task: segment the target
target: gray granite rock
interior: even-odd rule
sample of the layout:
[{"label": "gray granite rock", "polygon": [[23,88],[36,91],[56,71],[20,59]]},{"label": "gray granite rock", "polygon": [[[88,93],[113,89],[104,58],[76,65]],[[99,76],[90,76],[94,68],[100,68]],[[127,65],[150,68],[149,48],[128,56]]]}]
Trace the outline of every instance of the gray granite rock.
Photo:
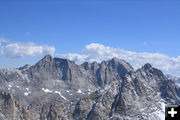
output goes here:
[{"label": "gray granite rock", "polygon": [[0,69],[0,89],[1,93],[0,100],[1,100],[0,107],[1,108],[0,115],[0,119],[5,120],[5,119],[12,120],[16,119],[19,120],[23,119],[46,120],[118,120],[155,120],[162,120],[164,117],[164,104],[180,104],[180,89],[176,84],[159,70],[153,67],[149,64],[147,64],[135,71],[130,64],[117,58],[114,58],[110,60],[99,63],[95,62],[91,63],[86,62],[80,65],[79,65],[72,61],[66,59],[54,58],[48,55],[34,65],[26,65],[22,67],[14,69]]}]

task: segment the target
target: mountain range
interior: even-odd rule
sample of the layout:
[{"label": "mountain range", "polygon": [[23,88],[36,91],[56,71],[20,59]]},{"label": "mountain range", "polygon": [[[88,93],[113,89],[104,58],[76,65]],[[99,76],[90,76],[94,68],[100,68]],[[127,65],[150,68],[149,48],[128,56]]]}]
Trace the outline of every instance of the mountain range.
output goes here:
[{"label": "mountain range", "polygon": [[34,65],[26,65],[22,67],[9,69],[0,69],[0,120],[165,120],[165,105],[168,104],[173,105],[180,104],[180,88],[177,84],[179,80],[169,75],[166,75],[158,69],[153,67],[148,63],[136,70],[131,65],[125,61],[117,58],[113,58],[109,60],[100,63],[94,62],[90,63],[86,62],[80,65],[71,60],[58,58],[53,58],[49,55],[47,55]]}]

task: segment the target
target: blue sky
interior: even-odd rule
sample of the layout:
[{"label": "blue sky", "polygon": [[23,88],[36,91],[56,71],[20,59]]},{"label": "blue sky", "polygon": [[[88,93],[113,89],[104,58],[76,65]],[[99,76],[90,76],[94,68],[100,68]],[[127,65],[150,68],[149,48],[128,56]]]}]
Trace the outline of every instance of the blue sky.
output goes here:
[{"label": "blue sky", "polygon": [[[100,45],[108,46],[112,48],[121,49],[128,51],[139,53],[145,52],[148,53],[159,53],[167,56],[170,58],[176,58],[175,62],[178,63],[178,56],[180,56],[180,51],[179,47],[180,43],[180,0],[101,0],[30,0],[18,0],[14,1],[6,0],[0,0],[0,38],[4,40],[8,40],[21,46],[27,43],[32,43],[38,46],[48,46],[56,48],[53,55],[60,54],[74,53],[77,54],[90,54],[89,51],[84,52],[84,48],[86,49],[87,45],[92,45],[92,43],[97,43]],[[32,64],[38,61],[46,52],[42,52],[43,54],[32,55],[30,54],[24,54],[20,56],[12,56],[8,55],[11,51],[6,52],[4,49],[0,56],[0,68],[9,67],[16,67],[24,65],[25,63]],[[11,43],[1,42],[1,47]]]}]

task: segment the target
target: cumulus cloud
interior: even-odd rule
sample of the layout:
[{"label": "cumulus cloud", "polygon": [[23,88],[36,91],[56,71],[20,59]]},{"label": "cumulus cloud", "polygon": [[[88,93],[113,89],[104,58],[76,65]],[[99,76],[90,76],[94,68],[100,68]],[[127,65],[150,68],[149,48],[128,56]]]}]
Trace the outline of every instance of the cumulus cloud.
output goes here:
[{"label": "cumulus cloud", "polygon": [[89,61],[88,56],[89,55],[83,55],[77,54],[73,53],[75,54],[71,53],[66,53],[68,54],[56,54],[56,56],[58,56],[69,59],[70,60],[72,60],[80,64],[81,63],[86,62],[84,61]]},{"label": "cumulus cloud", "polygon": [[166,55],[158,53],[138,52],[140,53],[136,52],[130,51],[119,48],[115,48],[103,45],[103,44],[96,43],[92,43],[90,44],[85,46],[85,47],[83,50],[83,51],[85,55],[79,54],[72,54],[74,53],[65,54],[61,55],[61,56],[77,62],[78,63],[82,63],[86,61],[92,62],[95,61],[101,62],[101,61],[110,59],[114,57],[116,57],[124,60],[130,63],[136,69],[142,66],[146,63],[151,63],[153,66],[158,68],[162,70],[167,73],[176,75],[180,75],[180,56],[176,57],[170,57]]},{"label": "cumulus cloud", "polygon": [[[162,70],[166,73],[180,76],[180,56],[176,57],[170,57],[166,55],[159,53],[138,52],[130,51],[119,48],[115,48],[101,44],[97,43],[92,43],[90,44],[85,46],[83,50],[82,49],[83,54],[72,53],[62,54],[55,54],[55,56],[58,56],[72,60],[79,64],[80,64],[87,61],[90,62],[96,61],[99,62],[110,59],[114,57],[116,57],[124,60],[130,63],[135,69],[139,68],[145,64],[146,63],[151,63],[153,66],[158,68]],[[0,54],[12,58],[27,56],[43,56],[47,54],[54,55],[55,51],[55,48],[51,46],[45,45],[38,45],[34,43],[30,42],[17,42],[4,39],[0,38]]]},{"label": "cumulus cloud", "polygon": [[47,54],[54,55],[55,51],[55,48],[51,46],[43,45],[36,45],[35,43],[31,42],[19,42],[11,41],[4,39],[0,39],[0,54],[5,55],[5,56],[13,58],[27,56],[42,56]]}]

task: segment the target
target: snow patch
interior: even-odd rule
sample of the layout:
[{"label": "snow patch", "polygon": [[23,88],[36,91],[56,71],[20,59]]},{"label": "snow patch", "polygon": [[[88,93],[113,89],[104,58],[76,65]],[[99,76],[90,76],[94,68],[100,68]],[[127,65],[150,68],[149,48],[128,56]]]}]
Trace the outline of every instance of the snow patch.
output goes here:
[{"label": "snow patch", "polygon": [[80,89],[76,92],[79,93],[84,94]]},{"label": "snow patch", "polygon": [[27,96],[32,92],[30,91],[28,92],[24,92],[24,95]]},{"label": "snow patch", "polygon": [[92,92],[93,91],[89,88],[88,87],[88,91]]},{"label": "snow patch", "polygon": [[53,92],[48,89],[42,88],[43,91],[48,93],[52,93]]},{"label": "snow patch", "polygon": [[58,94],[65,100],[68,101],[61,93],[62,92],[56,91],[54,92]]},{"label": "snow patch", "polygon": [[180,87],[180,84],[178,83],[175,84],[179,87]]},{"label": "snow patch", "polygon": [[160,108],[155,110],[154,114],[153,112],[152,114],[163,120],[165,119],[164,114],[165,116],[165,103],[163,101],[165,100],[160,100],[157,104]]}]

